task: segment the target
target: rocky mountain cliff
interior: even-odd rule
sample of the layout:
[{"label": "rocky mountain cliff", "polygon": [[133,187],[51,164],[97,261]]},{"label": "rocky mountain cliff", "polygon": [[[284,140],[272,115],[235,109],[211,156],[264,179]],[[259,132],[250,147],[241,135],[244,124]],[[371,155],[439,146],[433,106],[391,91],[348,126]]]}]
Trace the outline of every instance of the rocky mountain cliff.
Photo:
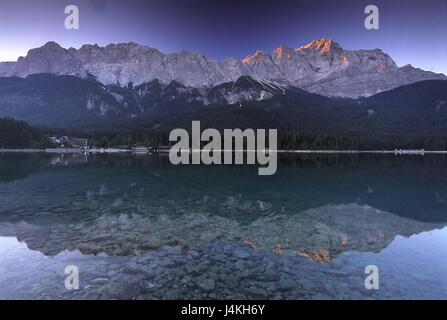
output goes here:
[{"label": "rocky mountain cliff", "polygon": [[429,79],[442,80],[447,79],[446,75],[420,70],[409,65],[399,68],[390,57],[379,49],[369,50],[346,50],[333,40],[324,38],[295,49],[282,45],[272,52],[258,51],[244,59],[228,58],[218,62],[199,52],[191,52],[183,50],[177,53],[165,54],[153,48],[133,43],[110,44],[105,47],[94,45],[85,45],[78,49],[71,48],[66,49],[51,41],[39,48],[31,49],[25,57],[21,57],[15,62],[0,62],[0,77],[25,77],[31,74],[46,73],[61,75],[74,75],[82,77],[92,76],[105,85],[115,84],[126,86],[130,84],[139,85],[156,80],[163,84],[168,84],[174,81],[184,86],[197,88],[212,87],[236,80],[242,76],[248,76],[256,80],[284,87],[292,86],[328,96],[356,97],[367,96],[407,84]]}]

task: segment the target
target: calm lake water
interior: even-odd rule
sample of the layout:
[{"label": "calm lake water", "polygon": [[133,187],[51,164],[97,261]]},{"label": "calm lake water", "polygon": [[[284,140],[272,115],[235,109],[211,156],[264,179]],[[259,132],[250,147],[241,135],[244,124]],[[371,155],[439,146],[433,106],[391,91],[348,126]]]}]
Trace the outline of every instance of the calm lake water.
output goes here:
[{"label": "calm lake water", "polygon": [[[171,165],[167,158],[154,155],[134,156],[128,154],[101,155],[0,154],[0,299],[341,299],[447,299],[447,155],[403,156],[372,154],[332,155],[280,155],[277,173],[272,176],[257,176],[257,166],[237,166]],[[365,289],[365,268],[372,264],[378,268],[378,289]],[[79,289],[68,290],[65,286],[67,265],[79,269]]]}]

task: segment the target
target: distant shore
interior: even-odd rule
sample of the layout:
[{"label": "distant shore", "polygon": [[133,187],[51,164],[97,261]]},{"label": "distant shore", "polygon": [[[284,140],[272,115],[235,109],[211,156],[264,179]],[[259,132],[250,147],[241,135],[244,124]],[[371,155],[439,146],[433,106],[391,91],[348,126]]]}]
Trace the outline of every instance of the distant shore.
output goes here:
[{"label": "distant shore", "polygon": [[[315,153],[320,154],[394,154],[398,155],[405,154],[417,155],[430,154],[447,154],[447,151],[433,150],[425,150],[421,149],[409,150],[397,149],[399,150],[277,150],[276,153],[294,153],[311,154]],[[133,151],[129,149],[105,148],[79,149],[77,148],[61,148],[39,149],[24,148],[26,149],[0,149],[0,153],[128,153]],[[225,150],[218,150],[221,152],[229,152]],[[249,150],[252,152],[257,152],[255,151]]]},{"label": "distant shore", "polygon": [[29,149],[0,149],[0,153],[115,153],[132,152],[132,150],[126,149],[104,148],[106,149],[89,149],[83,150],[85,149],[71,148],[62,148],[40,149],[31,149],[27,148]]}]

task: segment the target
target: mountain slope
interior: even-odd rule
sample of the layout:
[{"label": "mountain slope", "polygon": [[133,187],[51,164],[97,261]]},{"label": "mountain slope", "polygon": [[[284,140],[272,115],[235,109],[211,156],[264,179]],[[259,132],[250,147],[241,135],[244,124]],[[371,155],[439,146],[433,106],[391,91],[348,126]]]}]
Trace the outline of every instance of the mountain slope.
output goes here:
[{"label": "mountain slope", "polygon": [[187,87],[175,81],[165,85],[156,80],[134,87],[130,85],[123,87],[115,85],[104,85],[93,78],[82,78],[75,76],[59,76],[51,74],[34,74],[26,78],[6,77],[0,78],[0,116],[6,116],[27,121],[36,125],[67,126],[81,126],[87,122],[92,122],[105,119],[111,120],[118,119],[122,120],[175,113],[186,113],[191,112],[202,106],[242,103],[246,101],[257,101],[270,98],[275,94],[281,94],[284,89],[274,85],[258,82],[248,77],[241,77],[233,82],[225,83],[209,88],[199,88]]},{"label": "mountain slope", "polygon": [[369,110],[369,129],[378,131],[383,130],[390,133],[403,133],[416,136],[427,135],[447,135],[447,81],[428,80],[404,86],[372,96],[362,101],[362,105]]},{"label": "mountain slope", "polygon": [[197,88],[187,87],[175,81],[168,84],[163,84],[156,80],[136,86],[121,87],[116,85],[104,85],[92,78],[86,79],[74,76],[58,76],[50,74],[37,74],[24,78],[0,78],[0,117],[5,116],[26,121],[34,125],[60,127],[83,128],[120,128],[184,127],[189,128],[192,120],[202,120],[203,127],[226,128],[276,128],[282,131],[292,130],[323,133],[334,135],[364,135],[445,136],[447,131],[447,81],[439,80],[430,80],[404,86],[361,99],[331,98],[293,87],[282,87],[245,77],[210,88]]},{"label": "mountain slope", "polygon": [[[355,100],[350,99],[330,98],[296,89],[296,91],[288,91],[284,94],[275,95],[270,99],[254,102],[245,102],[242,107],[235,105],[207,106],[182,114],[171,113],[163,116],[143,117],[135,122],[148,126],[156,124],[163,127],[178,127],[189,128],[192,120],[200,120],[203,128],[210,127],[221,129],[228,128],[276,128],[281,132],[297,130],[304,133],[314,133],[350,137],[365,137],[372,136],[385,139],[392,136],[419,138],[430,137],[447,137],[447,81],[428,80],[394,89],[366,98]],[[133,125],[128,123],[128,127]]]}]

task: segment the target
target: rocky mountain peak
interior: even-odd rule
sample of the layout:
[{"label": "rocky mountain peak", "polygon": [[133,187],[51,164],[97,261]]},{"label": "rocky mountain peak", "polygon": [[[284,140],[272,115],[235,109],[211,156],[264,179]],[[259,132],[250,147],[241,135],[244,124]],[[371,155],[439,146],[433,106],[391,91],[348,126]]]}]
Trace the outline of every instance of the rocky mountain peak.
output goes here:
[{"label": "rocky mountain peak", "polygon": [[281,58],[291,58],[291,57],[293,54],[294,49],[285,45],[281,44],[278,48],[273,51],[272,55],[275,55]]},{"label": "rocky mountain peak", "polygon": [[62,48],[59,44],[53,41],[49,41],[42,46],[37,48],[30,49],[27,54],[27,58],[29,56],[31,57],[37,55],[48,55],[50,56],[56,54],[60,54],[60,53],[65,51],[67,49]]},{"label": "rocky mountain peak", "polygon": [[337,51],[342,51],[343,49],[338,43],[334,41],[330,38],[323,38],[319,40],[315,40],[308,44],[300,47],[296,50],[313,49],[317,51],[321,54]]},{"label": "rocky mountain peak", "polygon": [[48,42],[44,44],[41,48],[45,50],[59,50],[63,48],[56,42],[52,41],[48,41]]},{"label": "rocky mountain peak", "polygon": [[108,44],[105,48],[132,48],[140,45],[134,42],[128,42],[126,43],[116,43],[118,44],[112,43]]},{"label": "rocky mountain peak", "polygon": [[269,54],[265,51],[261,50],[257,50],[254,54],[250,55],[248,55],[244,60],[243,58],[242,62],[249,65],[255,64],[259,64],[262,60],[263,59],[270,59],[270,54]]},{"label": "rocky mountain peak", "polygon": [[42,73],[50,73],[60,75],[73,75],[83,77],[92,75],[103,84],[138,85],[155,80],[165,84],[175,81],[189,87],[210,87],[235,80],[242,76],[249,76],[255,79],[282,86],[296,86],[311,92],[334,96],[354,97],[371,95],[384,90],[388,90],[402,85],[430,79],[447,79],[445,75],[430,72],[411,67],[398,68],[390,57],[379,49],[371,50],[345,50],[336,42],[329,38],[322,38],[295,49],[281,45],[271,53],[259,50],[243,59],[228,58],[219,62],[197,51],[192,52],[184,50],[177,53],[164,54],[156,49],[132,42],[112,44],[103,47],[96,45],[84,45],[79,49],[65,49],[52,40],[39,48],[31,49],[25,57],[18,58],[18,62],[0,63],[0,76],[11,76],[26,77],[31,74]]}]

